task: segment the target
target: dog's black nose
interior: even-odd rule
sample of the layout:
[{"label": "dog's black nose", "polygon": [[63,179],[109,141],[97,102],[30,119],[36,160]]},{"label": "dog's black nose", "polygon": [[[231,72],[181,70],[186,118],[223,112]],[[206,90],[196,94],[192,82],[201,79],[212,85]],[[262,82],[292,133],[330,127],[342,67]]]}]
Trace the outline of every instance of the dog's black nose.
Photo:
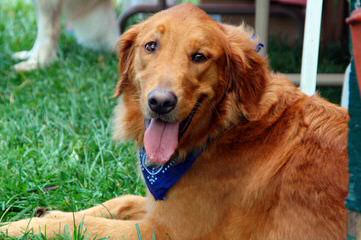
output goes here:
[{"label": "dog's black nose", "polygon": [[175,94],[171,91],[164,89],[155,89],[148,94],[148,104],[151,110],[160,115],[168,113],[174,109],[177,103],[177,98]]}]

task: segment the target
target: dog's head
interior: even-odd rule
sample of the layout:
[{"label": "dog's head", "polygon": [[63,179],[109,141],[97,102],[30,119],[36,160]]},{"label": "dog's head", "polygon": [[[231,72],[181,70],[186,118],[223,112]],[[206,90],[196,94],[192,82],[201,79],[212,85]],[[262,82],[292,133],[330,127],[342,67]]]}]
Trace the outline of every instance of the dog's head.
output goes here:
[{"label": "dog's head", "polygon": [[242,26],[238,28],[219,24],[198,8],[190,4],[183,4],[156,14],[144,22],[134,26],[121,37],[120,44],[120,66],[121,76],[116,88],[116,96],[123,95],[123,100],[116,109],[115,116],[115,138],[137,139],[139,145],[144,145],[151,161],[161,163],[167,162],[176,150],[186,152],[195,147],[205,143],[207,139],[231,124],[236,124],[242,117],[251,120],[257,117],[259,104],[268,79],[268,68],[265,59],[256,52],[256,43],[252,38],[252,34]]}]

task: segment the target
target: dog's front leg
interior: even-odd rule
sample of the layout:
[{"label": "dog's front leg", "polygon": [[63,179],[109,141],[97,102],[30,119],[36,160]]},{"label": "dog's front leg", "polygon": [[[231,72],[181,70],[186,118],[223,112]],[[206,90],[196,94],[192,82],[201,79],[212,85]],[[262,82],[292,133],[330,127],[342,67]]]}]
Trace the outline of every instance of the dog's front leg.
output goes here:
[{"label": "dog's front leg", "polygon": [[112,199],[101,204],[97,206],[84,210],[77,212],[48,211],[42,210],[44,209],[39,209],[36,214],[38,217],[53,218],[66,218],[75,215],[78,217],[82,218],[85,216],[101,217],[105,218],[125,220],[139,220],[143,219],[146,214],[146,197],[139,196],[133,195],[126,195],[116,198]]},{"label": "dog's front leg", "polygon": [[45,66],[51,63],[55,60],[57,56],[58,40],[60,29],[60,19],[62,4],[62,0],[35,0],[34,3],[37,9],[37,35],[35,43],[30,51],[24,51],[18,52],[13,55],[13,58],[20,60],[25,60],[13,66],[16,71],[29,71],[41,67]]},{"label": "dog's front leg", "polygon": [[0,228],[0,231],[13,237],[18,237],[23,235],[26,233],[41,234],[46,235],[47,238],[51,239],[61,234],[70,235],[73,239],[75,234],[81,236],[85,236],[91,239],[98,239],[106,237],[110,239],[141,239],[140,236],[144,239],[151,239],[155,236],[158,239],[166,239],[167,234],[160,228],[148,221],[129,221],[117,220],[93,217],[86,216],[83,218],[77,218],[75,217],[58,219],[38,218],[26,219],[10,223]]}]

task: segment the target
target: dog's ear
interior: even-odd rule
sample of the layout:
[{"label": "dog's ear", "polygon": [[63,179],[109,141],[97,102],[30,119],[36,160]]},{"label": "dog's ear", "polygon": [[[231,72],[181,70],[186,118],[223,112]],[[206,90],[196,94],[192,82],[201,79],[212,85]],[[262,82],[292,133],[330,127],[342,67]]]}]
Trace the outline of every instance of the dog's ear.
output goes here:
[{"label": "dog's ear", "polygon": [[136,24],[138,25],[135,25],[127,31],[122,35],[119,42],[118,41],[119,57],[119,64],[120,78],[116,86],[115,93],[115,97],[119,97],[122,93],[126,85],[129,84],[129,80],[131,73],[131,68],[133,64],[135,41],[140,30],[141,26],[141,24]]},{"label": "dog's ear", "polygon": [[229,82],[229,90],[234,93],[237,98],[237,102],[240,103],[242,114],[249,120],[255,120],[259,114],[255,110],[260,108],[259,104],[270,77],[270,72],[266,58],[260,55],[257,51],[257,42],[254,38],[252,32],[243,25],[236,27],[225,25],[221,25],[226,34],[226,38],[227,42],[225,51],[226,59],[225,79]]}]

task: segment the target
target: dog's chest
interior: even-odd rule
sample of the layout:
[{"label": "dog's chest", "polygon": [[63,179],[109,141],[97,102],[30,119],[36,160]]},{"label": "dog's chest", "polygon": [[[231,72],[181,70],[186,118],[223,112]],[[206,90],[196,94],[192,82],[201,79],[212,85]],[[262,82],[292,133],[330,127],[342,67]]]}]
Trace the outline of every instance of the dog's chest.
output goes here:
[{"label": "dog's chest", "polygon": [[233,166],[221,164],[214,165],[210,165],[205,161],[197,161],[191,170],[169,191],[166,199],[162,201],[155,201],[154,210],[157,217],[161,223],[173,229],[177,226],[177,235],[187,234],[180,230],[187,228],[194,229],[191,236],[182,236],[182,239],[194,239],[193,237],[198,236],[200,237],[207,236],[216,229],[220,237],[225,228],[224,223],[228,221],[229,216],[240,211],[240,199],[237,195],[241,193],[242,179],[242,171],[236,171]]}]

